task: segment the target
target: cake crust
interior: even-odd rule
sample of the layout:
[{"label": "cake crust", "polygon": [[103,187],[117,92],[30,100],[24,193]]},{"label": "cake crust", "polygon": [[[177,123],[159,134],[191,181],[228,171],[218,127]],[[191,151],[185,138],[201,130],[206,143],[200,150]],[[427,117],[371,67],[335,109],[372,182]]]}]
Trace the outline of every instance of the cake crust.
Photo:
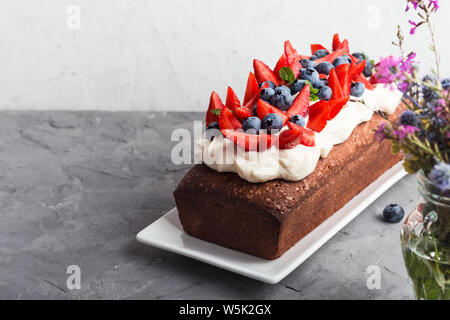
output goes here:
[{"label": "cake crust", "polygon": [[[202,164],[194,166],[181,181],[174,193],[180,220],[185,231],[192,236],[233,249],[268,259],[277,258],[343,206],[386,171],[402,159],[400,155],[392,155],[390,141],[379,142],[374,137],[373,132],[384,119],[380,116],[375,114],[370,121],[358,125],[347,140],[341,144],[334,146],[327,158],[319,160],[313,173],[301,181],[294,182],[275,180],[263,183],[250,183],[242,179],[236,173],[219,173]],[[393,118],[396,118],[403,108],[399,106]]]}]

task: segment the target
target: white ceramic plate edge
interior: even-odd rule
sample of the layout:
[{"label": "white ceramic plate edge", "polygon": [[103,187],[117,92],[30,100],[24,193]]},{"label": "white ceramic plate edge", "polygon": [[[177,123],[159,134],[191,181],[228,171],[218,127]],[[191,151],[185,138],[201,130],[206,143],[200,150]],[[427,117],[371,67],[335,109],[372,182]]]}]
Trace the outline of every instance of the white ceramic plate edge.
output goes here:
[{"label": "white ceramic plate edge", "polygon": [[189,236],[183,230],[179,221],[176,207],[137,234],[137,241],[198,260],[269,284],[276,284],[289,274],[360,213],[389,188],[406,175],[400,162],[381,176],[339,210],[291,248],[281,257],[275,260],[268,260],[256,257],[230,249]]}]

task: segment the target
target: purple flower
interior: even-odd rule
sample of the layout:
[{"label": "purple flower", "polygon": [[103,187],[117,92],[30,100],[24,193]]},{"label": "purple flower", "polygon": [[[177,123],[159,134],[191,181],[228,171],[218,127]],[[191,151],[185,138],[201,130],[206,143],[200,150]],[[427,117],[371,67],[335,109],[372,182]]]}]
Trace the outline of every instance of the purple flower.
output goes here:
[{"label": "purple flower", "polygon": [[409,134],[413,134],[415,132],[419,130],[418,128],[413,126],[407,125],[403,126],[401,126],[396,130],[395,130],[391,133],[396,136],[400,141],[406,138]]},{"label": "purple flower", "polygon": [[407,81],[403,81],[398,84],[398,87],[401,92],[406,93],[408,91],[409,87],[409,83]]},{"label": "purple flower", "polygon": [[397,82],[399,83],[399,89],[403,92],[407,92],[409,85],[407,81],[407,74],[412,74],[414,70],[414,66],[416,54],[412,53],[404,60],[400,57],[396,57],[390,56],[385,58],[381,58],[379,63],[376,66],[376,70],[375,77],[379,83],[384,83],[385,87],[390,86],[393,90],[392,83]]},{"label": "purple flower", "polygon": [[386,137],[384,133],[384,130],[386,126],[386,123],[384,122],[382,123],[381,123],[377,130],[375,132],[375,136],[380,142],[381,143]]}]

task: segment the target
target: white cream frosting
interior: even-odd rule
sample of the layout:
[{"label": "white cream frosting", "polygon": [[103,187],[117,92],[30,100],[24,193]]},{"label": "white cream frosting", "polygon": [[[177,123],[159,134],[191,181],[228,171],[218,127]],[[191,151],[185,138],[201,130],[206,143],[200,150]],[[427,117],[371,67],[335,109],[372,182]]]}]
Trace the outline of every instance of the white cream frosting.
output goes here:
[{"label": "white cream frosting", "polygon": [[231,141],[221,136],[217,136],[211,141],[203,137],[196,142],[200,145],[195,149],[202,150],[202,159],[204,164],[219,172],[235,172],[242,178],[252,183],[264,182],[276,179],[283,179],[289,181],[298,181],[306,177],[313,172],[319,159],[327,157],[333,146],[346,141],[356,126],[371,119],[375,110],[380,110],[389,114],[394,112],[401,100],[402,93],[398,91],[392,91],[388,88],[377,86],[374,91],[366,90],[362,98],[365,103],[349,101],[334,119],[330,120],[321,132],[315,134],[315,147],[308,147],[300,144],[292,149],[281,150],[274,146],[264,151],[258,152],[254,151],[246,152],[238,147]]}]

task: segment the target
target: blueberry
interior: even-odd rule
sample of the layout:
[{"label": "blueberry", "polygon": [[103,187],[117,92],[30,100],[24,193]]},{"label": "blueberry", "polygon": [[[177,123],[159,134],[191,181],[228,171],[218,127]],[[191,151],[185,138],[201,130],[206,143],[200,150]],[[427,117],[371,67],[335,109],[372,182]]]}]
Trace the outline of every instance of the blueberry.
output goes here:
[{"label": "blueberry", "polygon": [[244,131],[245,132],[251,134],[258,134],[260,129],[261,129],[261,120],[257,117],[249,117],[242,122],[242,128]]},{"label": "blueberry", "polygon": [[267,88],[261,89],[260,94],[260,98],[265,101],[270,101],[271,98],[275,93],[274,89],[273,89],[269,87]]},{"label": "blueberry", "polygon": [[359,82],[355,82],[351,84],[350,95],[356,97],[361,97],[363,94],[365,90],[365,87],[363,83]]},{"label": "blueberry", "polygon": [[255,116],[257,116],[257,104],[255,104],[252,108],[252,114]]},{"label": "blueberry", "polygon": [[305,80],[301,80],[297,79],[292,83],[290,90],[292,95],[294,95],[301,91],[304,87],[306,83]]},{"label": "blueberry", "polygon": [[267,130],[267,132],[271,134],[279,132],[282,128],[283,126],[283,122],[282,118],[277,114],[271,113],[267,115],[263,119],[261,128]]},{"label": "blueberry", "polygon": [[342,64],[346,64],[345,63],[349,64],[351,63],[351,59],[348,56],[344,55],[339,57],[338,57],[333,61],[333,65],[336,67]]},{"label": "blueberry", "polygon": [[403,112],[400,117],[400,124],[404,125],[417,126],[418,126],[419,122],[419,117],[415,112],[411,110],[406,110],[408,111]]},{"label": "blueberry", "polygon": [[304,127],[306,123],[306,122],[303,116],[299,115],[295,115],[289,118],[291,119],[289,121],[300,126]]},{"label": "blueberry", "polygon": [[258,86],[261,88],[267,83],[268,84],[270,88],[275,89],[275,87],[276,87],[274,83],[270,81],[266,81],[262,83]]},{"label": "blueberry", "polygon": [[328,85],[328,81],[325,79],[320,79],[314,84],[314,88],[319,89]]},{"label": "blueberry", "polygon": [[450,78],[446,78],[442,80],[441,83],[444,90],[450,90]]},{"label": "blueberry", "polygon": [[317,97],[321,100],[330,100],[332,95],[332,90],[331,88],[327,86],[322,86],[317,94]]},{"label": "blueberry", "polygon": [[342,57],[345,57],[347,60],[350,65],[352,62],[353,62],[351,58],[347,55],[343,55]]},{"label": "blueberry", "polygon": [[365,69],[364,67],[363,73],[365,77],[371,77],[372,75],[372,71],[374,66],[373,66],[372,62],[368,61],[366,63]]},{"label": "blueberry", "polygon": [[301,61],[300,59],[300,64],[305,68],[315,68],[317,65],[317,63],[313,61],[306,59],[302,59]]},{"label": "blueberry", "polygon": [[275,94],[271,97],[270,102],[272,105],[284,111],[286,111],[291,105],[293,101],[293,97],[292,96],[289,88],[284,86],[280,86],[275,89]]},{"label": "blueberry", "polygon": [[317,73],[329,75],[330,71],[334,68],[334,65],[331,63],[327,61],[323,62],[318,65],[317,64],[316,70],[319,72]]},{"label": "blueberry", "polygon": [[302,80],[306,80],[310,81],[313,86],[318,83],[320,79],[319,77],[319,73],[314,69],[309,68],[307,69],[301,69],[300,72],[300,79]]},{"label": "blueberry", "polygon": [[358,59],[359,61],[367,59],[366,58],[366,57],[363,53],[357,52],[353,53],[352,52],[352,56]]},{"label": "blueberry", "polygon": [[284,92],[289,93],[290,91],[289,87],[282,85],[279,86],[274,89],[275,90],[275,94],[277,94],[277,92]]},{"label": "blueberry", "polygon": [[314,56],[316,56],[320,58],[324,57],[330,53],[326,50],[324,49],[320,49],[318,50],[314,53]]},{"label": "blueberry", "polygon": [[310,58],[311,61],[314,61],[318,59],[319,57],[316,55],[312,55]]},{"label": "blueberry", "polygon": [[209,140],[213,141],[214,137],[221,135],[220,127],[218,122],[211,122],[208,126],[206,130],[206,136]]},{"label": "blueberry", "polygon": [[396,204],[391,204],[387,206],[386,206],[384,210],[383,211],[383,216],[386,221],[391,223],[395,223],[401,221],[404,216],[404,212],[403,208]]}]

